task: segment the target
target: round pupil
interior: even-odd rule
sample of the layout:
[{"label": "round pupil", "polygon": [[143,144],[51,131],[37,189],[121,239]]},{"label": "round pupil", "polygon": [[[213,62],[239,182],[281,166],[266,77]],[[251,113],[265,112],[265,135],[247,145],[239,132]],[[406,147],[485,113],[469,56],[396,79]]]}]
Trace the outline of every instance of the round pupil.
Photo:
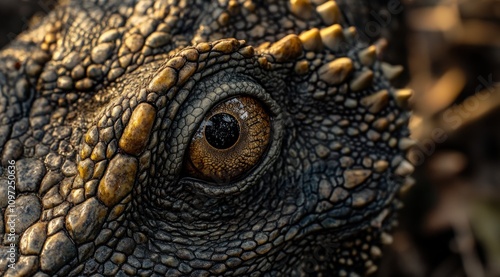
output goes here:
[{"label": "round pupil", "polygon": [[239,137],[240,130],[238,122],[233,116],[225,113],[220,113],[211,117],[207,123],[205,129],[205,137],[209,144],[218,149],[226,149],[234,145],[237,141]]}]

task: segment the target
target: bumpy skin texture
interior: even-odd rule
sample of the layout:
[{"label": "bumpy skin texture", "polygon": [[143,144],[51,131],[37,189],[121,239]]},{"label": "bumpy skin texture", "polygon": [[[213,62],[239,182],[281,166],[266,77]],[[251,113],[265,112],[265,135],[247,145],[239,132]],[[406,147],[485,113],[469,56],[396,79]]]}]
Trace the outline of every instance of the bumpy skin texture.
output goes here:
[{"label": "bumpy skin texture", "polygon": [[[5,243],[0,247],[0,273],[6,276],[110,276],[238,276],[357,276],[375,272],[381,244],[392,240],[386,232],[392,227],[397,206],[396,194],[412,168],[403,158],[409,144],[407,127],[408,114],[404,109],[409,93],[391,88],[388,80],[397,70],[377,61],[377,49],[360,44],[332,1],[212,1],[166,1],[121,1],[70,3],[55,10],[37,27],[21,35],[0,53],[0,145],[2,169],[0,183],[2,216],[0,223]],[[205,115],[217,103],[238,95],[252,96],[264,104],[273,120],[269,146],[257,165],[239,179],[208,182],[185,176],[186,153],[191,139]],[[17,199],[13,211],[6,200],[10,161],[15,161]],[[10,268],[9,220],[16,213],[15,268]]]}]

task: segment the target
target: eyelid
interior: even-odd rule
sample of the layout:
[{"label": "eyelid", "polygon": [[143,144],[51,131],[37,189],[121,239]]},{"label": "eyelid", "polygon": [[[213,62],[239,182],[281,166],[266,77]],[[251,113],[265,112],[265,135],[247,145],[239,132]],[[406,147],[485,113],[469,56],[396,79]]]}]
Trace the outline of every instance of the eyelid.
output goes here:
[{"label": "eyelid", "polygon": [[172,104],[165,111],[159,110],[159,112],[165,127],[158,135],[166,139],[162,145],[165,150],[164,162],[159,169],[159,177],[164,176],[170,178],[180,175],[182,168],[182,161],[189,142],[203,120],[207,112],[215,105],[229,98],[241,95],[247,95],[257,98],[267,106],[272,116],[280,112],[280,108],[276,102],[269,96],[259,84],[248,77],[222,72],[201,81],[189,90],[181,91],[176,95],[184,95],[182,102]]},{"label": "eyelid", "polygon": [[[222,71],[200,81],[188,90],[180,91],[177,95],[183,95],[181,104],[172,105],[172,109],[159,110],[159,114],[163,119],[165,128],[159,130],[156,139],[166,138],[155,153],[153,158],[159,162],[159,167],[152,172],[158,180],[165,180],[157,185],[165,189],[173,189],[165,185],[175,183],[175,190],[188,190],[192,193],[215,197],[222,197],[243,192],[257,178],[261,176],[265,171],[276,159],[280,151],[283,127],[281,107],[259,83],[248,76],[232,72]],[[192,179],[183,175],[184,162],[190,140],[195,134],[208,111],[217,104],[233,97],[243,95],[253,97],[259,100],[267,108],[272,119],[272,130],[269,148],[262,160],[249,176],[227,185],[217,186],[205,181]]]}]

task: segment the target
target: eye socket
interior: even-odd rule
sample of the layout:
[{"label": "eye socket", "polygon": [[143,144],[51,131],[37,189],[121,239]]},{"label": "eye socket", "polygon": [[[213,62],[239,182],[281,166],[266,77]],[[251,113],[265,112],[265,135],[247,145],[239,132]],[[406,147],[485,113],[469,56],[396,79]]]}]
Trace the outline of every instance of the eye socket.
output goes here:
[{"label": "eye socket", "polygon": [[219,183],[231,182],[251,170],[259,161],[269,145],[271,132],[270,115],[259,101],[251,97],[242,96],[230,99],[217,105],[209,111],[191,140],[188,151],[188,159],[185,165],[185,170],[190,176],[204,180]]}]

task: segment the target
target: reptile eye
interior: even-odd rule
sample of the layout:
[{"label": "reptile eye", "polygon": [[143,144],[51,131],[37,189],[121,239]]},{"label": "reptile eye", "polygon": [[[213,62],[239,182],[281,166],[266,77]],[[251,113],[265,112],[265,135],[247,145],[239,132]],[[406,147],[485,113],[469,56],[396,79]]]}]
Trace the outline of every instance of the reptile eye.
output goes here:
[{"label": "reptile eye", "polygon": [[189,175],[208,181],[227,183],[236,179],[251,170],[259,161],[266,150],[270,140],[271,128],[270,118],[267,111],[259,101],[250,97],[236,97],[221,103],[217,105],[208,112],[192,139],[188,151],[188,160],[186,164],[186,170]]}]

